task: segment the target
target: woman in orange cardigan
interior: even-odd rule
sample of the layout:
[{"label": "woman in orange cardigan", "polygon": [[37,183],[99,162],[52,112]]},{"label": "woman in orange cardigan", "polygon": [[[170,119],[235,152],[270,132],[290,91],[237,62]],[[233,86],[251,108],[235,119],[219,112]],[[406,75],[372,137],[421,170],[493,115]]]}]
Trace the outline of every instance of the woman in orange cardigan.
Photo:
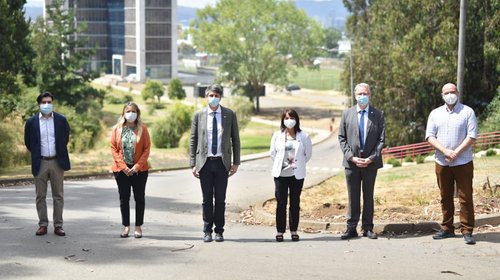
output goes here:
[{"label": "woman in orange cardigan", "polygon": [[111,137],[111,148],[114,161],[112,166],[112,170],[118,186],[123,229],[120,235],[123,238],[128,237],[130,229],[130,213],[129,202],[132,188],[136,205],[135,238],[141,238],[145,206],[145,189],[148,176],[148,159],[151,145],[150,138],[147,127],[142,123],[140,110],[135,103],[129,102],[124,107],[117,124],[113,127]]}]

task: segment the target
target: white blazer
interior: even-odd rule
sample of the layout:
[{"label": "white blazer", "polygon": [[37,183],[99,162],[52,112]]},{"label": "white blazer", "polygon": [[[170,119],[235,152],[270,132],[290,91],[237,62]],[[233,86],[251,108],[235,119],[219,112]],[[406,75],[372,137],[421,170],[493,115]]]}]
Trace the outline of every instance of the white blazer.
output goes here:
[{"label": "white blazer", "polygon": [[[312,153],[312,143],[307,133],[302,131],[296,133],[296,140],[298,143],[298,147],[295,147],[295,159],[296,161],[295,178],[300,180],[304,178],[306,173],[306,163],[310,160]],[[272,174],[273,177],[279,177],[281,173],[283,160],[285,155],[285,140],[286,135],[284,131],[278,131],[273,134],[271,141],[270,150],[270,155],[273,161],[273,165]]]}]

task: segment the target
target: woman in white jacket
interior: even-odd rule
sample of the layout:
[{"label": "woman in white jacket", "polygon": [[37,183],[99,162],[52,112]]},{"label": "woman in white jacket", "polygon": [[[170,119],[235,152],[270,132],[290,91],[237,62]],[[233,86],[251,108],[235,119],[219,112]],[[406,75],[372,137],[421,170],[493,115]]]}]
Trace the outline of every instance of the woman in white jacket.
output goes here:
[{"label": "woman in white jacket", "polygon": [[277,230],[276,241],[283,242],[283,235],[286,230],[286,211],[288,196],[288,191],[290,191],[289,221],[289,227],[291,234],[292,241],[299,241],[299,237],[297,230],[299,222],[300,210],[300,196],[304,181],[306,170],[306,163],[311,158],[312,150],[312,144],[308,134],[304,132],[300,129],[300,122],[298,114],[295,110],[289,108],[284,110],[281,116],[281,129],[273,134],[270,147],[270,154],[273,161],[272,175],[275,183],[275,196],[277,201],[276,216],[276,226]]}]

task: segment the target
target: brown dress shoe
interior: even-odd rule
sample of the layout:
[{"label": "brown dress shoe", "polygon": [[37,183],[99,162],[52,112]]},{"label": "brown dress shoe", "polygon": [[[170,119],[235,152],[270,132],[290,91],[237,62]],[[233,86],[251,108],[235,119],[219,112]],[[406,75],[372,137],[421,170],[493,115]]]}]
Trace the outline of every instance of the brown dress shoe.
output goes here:
[{"label": "brown dress shoe", "polygon": [[66,235],[65,232],[62,227],[55,227],[54,231],[54,235],[55,234],[59,236],[64,236]]},{"label": "brown dress shoe", "polygon": [[45,226],[40,226],[38,230],[36,231],[36,235],[39,236],[41,236],[47,234],[47,227]]}]

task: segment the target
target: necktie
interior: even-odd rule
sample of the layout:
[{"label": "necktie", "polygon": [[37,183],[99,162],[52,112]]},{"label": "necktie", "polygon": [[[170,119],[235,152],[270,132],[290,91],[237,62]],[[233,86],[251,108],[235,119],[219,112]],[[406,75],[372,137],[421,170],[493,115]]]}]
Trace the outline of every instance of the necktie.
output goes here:
[{"label": "necktie", "polygon": [[359,126],[360,131],[359,135],[360,139],[360,149],[363,150],[364,148],[365,141],[364,138],[365,129],[364,126],[364,116],[365,110],[362,110],[361,113],[360,121]]},{"label": "necktie", "polygon": [[215,155],[217,154],[217,148],[218,144],[217,141],[218,137],[217,126],[216,112],[213,112],[213,117],[212,134],[212,154]]}]

